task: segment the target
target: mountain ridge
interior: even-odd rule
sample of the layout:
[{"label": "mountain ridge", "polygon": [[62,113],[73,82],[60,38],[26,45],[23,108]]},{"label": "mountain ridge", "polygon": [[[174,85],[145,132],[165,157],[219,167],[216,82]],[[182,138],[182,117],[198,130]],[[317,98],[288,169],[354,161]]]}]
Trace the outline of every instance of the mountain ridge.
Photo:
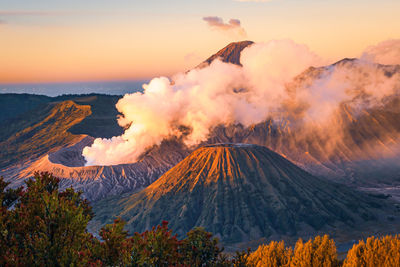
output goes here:
[{"label": "mountain ridge", "polygon": [[240,55],[243,50],[244,49],[249,46],[250,46],[255,43],[252,41],[242,41],[238,42],[233,42],[229,44],[220,50],[215,54],[214,54],[207,59],[196,67],[197,68],[203,68],[207,66],[212,63],[215,59],[220,59],[224,62],[242,66],[240,62]]},{"label": "mountain ridge", "polygon": [[[16,162],[30,160],[60,148],[66,144],[73,142],[80,137],[67,132],[71,127],[79,123],[85,118],[91,114],[90,106],[84,105],[78,105],[72,101],[66,101],[58,103],[53,103],[49,105],[44,109],[40,109],[36,112],[29,115],[28,119],[24,119],[13,125],[9,125],[8,130],[12,134],[5,138],[0,144],[0,159],[1,157],[0,168]],[[38,116],[40,120],[36,120]]]},{"label": "mountain ridge", "polygon": [[230,244],[265,238],[278,237],[284,235],[295,236],[303,232],[316,232],[340,226],[352,227],[361,221],[376,220],[374,210],[385,207],[385,203],[379,203],[366,195],[356,192],[341,185],[325,181],[309,174],[286,159],[265,147],[249,144],[219,144],[200,147],[142,191],[126,197],[100,201],[94,207],[96,226],[113,221],[114,215],[127,220],[127,230],[134,232],[141,232],[149,229],[163,220],[168,220],[172,230],[182,236],[193,227],[200,226],[220,237],[222,241]]},{"label": "mountain ridge", "polygon": [[[326,136],[315,131],[304,134],[300,129],[293,130],[293,126],[289,120],[276,121],[271,118],[267,118],[262,122],[246,128],[241,125],[216,125],[211,131],[208,139],[199,146],[215,143],[250,143],[265,146],[286,157],[299,166],[316,176],[320,176],[347,184],[354,187],[364,187],[380,185],[394,185],[400,182],[400,164],[398,164],[400,157],[400,97],[387,98],[384,105],[371,109],[366,109],[363,113],[358,114],[346,105],[342,105],[338,118],[343,130],[342,135],[343,139],[334,146],[334,150],[328,151],[331,147]],[[181,139],[165,140],[160,146],[156,145],[150,148],[141,156],[139,161],[152,163],[139,171],[135,172],[135,163],[120,166],[126,166],[123,176],[117,178],[118,172],[103,172],[103,171],[120,167],[109,166],[109,169],[98,165],[96,175],[84,171],[84,160],[82,156],[82,147],[73,145],[81,141],[77,139],[74,143],[66,144],[56,151],[48,151],[49,156],[47,162],[43,164],[44,159],[37,158],[38,162],[31,162],[22,167],[17,166],[8,168],[6,172],[0,172],[10,180],[28,178],[33,174],[23,170],[32,170],[36,166],[45,166],[45,170],[53,170],[62,178],[66,180],[68,185],[72,185],[85,189],[89,184],[73,183],[76,173],[73,167],[79,168],[79,173],[84,174],[83,181],[100,181],[106,185],[101,187],[104,192],[97,194],[89,193],[83,195],[91,200],[106,196],[108,191],[117,194],[137,190],[135,185],[146,186],[156,179],[195,149],[186,147]],[[88,96],[67,96],[77,103],[84,104],[89,103],[93,107],[98,105],[96,116],[92,115],[87,117],[80,123],[67,130],[75,134],[88,134],[95,137],[112,137],[117,132],[122,132],[115,119],[118,113],[114,105],[118,101],[117,97],[99,102],[94,99],[102,96]],[[359,68],[359,59],[345,59],[333,65],[318,67],[311,67],[300,74],[288,85],[288,90],[295,90],[299,87],[307,87],[324,75],[328,74],[336,68]],[[400,66],[394,66],[376,65],[388,77],[400,72]],[[240,55],[240,47],[236,45],[235,55]],[[118,190],[111,190],[112,184],[117,185]],[[105,177],[99,180],[97,175]],[[108,174],[111,181],[106,180]],[[222,60],[229,61],[227,57]],[[136,183],[135,180],[144,182]],[[219,51],[229,51],[223,49]]]}]

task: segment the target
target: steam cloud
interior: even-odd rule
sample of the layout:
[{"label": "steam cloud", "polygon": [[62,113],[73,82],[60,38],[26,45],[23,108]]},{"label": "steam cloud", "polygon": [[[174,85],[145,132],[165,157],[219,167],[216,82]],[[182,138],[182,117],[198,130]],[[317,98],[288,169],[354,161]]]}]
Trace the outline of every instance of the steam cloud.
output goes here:
[{"label": "steam cloud", "polygon": [[[399,92],[400,78],[398,74],[390,75],[373,63],[369,57],[346,64],[339,64],[325,68],[323,72],[318,72],[318,69],[308,69],[309,75],[297,76],[311,66],[321,66],[324,62],[304,45],[297,44],[289,40],[283,40],[251,45],[243,50],[241,56],[242,67],[216,60],[207,67],[178,74],[171,80],[165,77],[155,78],[148,84],[143,85],[144,91],[125,95],[117,104],[117,109],[124,115],[118,119],[120,125],[127,128],[123,135],[109,139],[96,139],[91,147],[86,147],[83,152],[88,165],[109,165],[135,162],[142,153],[151,146],[160,144],[162,140],[172,137],[182,138],[186,145],[192,146],[207,139],[211,129],[217,125],[242,124],[246,127],[263,121],[270,116],[277,120],[283,117],[288,118],[301,125],[317,125],[322,128],[336,112],[341,103],[350,103],[354,110],[361,109],[367,105],[379,105],[385,97]],[[390,50],[398,49],[398,41]]]},{"label": "steam cloud", "polygon": [[376,63],[388,65],[395,65],[400,64],[400,40],[398,39],[396,40],[388,40],[380,43],[375,46],[371,46],[368,48],[366,50],[361,57],[361,59],[374,62]]},{"label": "steam cloud", "polygon": [[219,30],[225,32],[229,32],[238,34],[240,36],[245,37],[246,35],[246,31],[241,27],[241,23],[239,19],[230,19],[228,23],[224,23],[222,18],[215,16],[211,16],[207,17],[204,17],[203,20],[206,21],[209,26],[213,29]]}]

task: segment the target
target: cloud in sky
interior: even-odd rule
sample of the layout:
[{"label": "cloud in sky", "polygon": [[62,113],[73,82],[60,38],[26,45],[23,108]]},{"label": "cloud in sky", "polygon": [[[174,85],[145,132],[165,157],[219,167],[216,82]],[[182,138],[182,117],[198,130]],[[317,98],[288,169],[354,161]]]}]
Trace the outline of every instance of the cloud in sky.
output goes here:
[{"label": "cloud in sky", "polygon": [[221,31],[226,33],[240,35],[238,36],[244,37],[246,36],[246,32],[242,26],[241,27],[241,23],[239,19],[230,19],[227,24],[224,22],[222,18],[215,16],[209,16],[207,17],[203,17],[203,20],[209,24],[207,25],[213,29]]},{"label": "cloud in sky", "polygon": [[43,16],[56,15],[63,14],[66,12],[47,11],[37,11],[19,10],[0,10],[0,16]]},{"label": "cloud in sky", "polygon": [[400,64],[400,39],[390,39],[392,40],[387,40],[379,43],[379,44],[368,47],[363,53],[361,57],[362,59],[370,61],[381,64],[391,65],[395,65]]}]

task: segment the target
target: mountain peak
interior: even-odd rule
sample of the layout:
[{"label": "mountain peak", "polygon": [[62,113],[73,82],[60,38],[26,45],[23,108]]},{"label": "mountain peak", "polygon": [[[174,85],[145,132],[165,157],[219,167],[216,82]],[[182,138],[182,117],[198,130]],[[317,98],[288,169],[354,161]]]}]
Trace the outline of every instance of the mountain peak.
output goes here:
[{"label": "mountain peak", "polygon": [[353,225],[360,221],[368,220],[374,217],[370,209],[379,205],[366,196],[336,184],[315,177],[298,167],[278,154],[263,146],[243,144],[228,144],[206,145],[196,150],[152,184],[138,193],[120,198],[106,201],[104,205],[100,203],[94,210],[98,217],[108,222],[112,220],[113,215],[120,216],[128,222],[127,230],[140,232],[148,229],[166,219],[174,231],[182,236],[193,227],[201,226],[219,236],[223,242],[234,243],[286,235],[296,235],[307,230],[313,233],[325,228],[340,225]]},{"label": "mountain peak", "polygon": [[218,58],[219,58],[224,62],[235,64],[241,66],[240,59],[240,55],[243,49],[253,44],[255,42],[249,41],[242,41],[238,42],[233,42],[227,45],[227,46],[220,50],[215,54],[210,57],[202,63],[196,67],[201,68],[208,66],[213,61]]},{"label": "mountain peak", "polygon": [[358,60],[357,58],[344,58],[332,64],[332,66],[340,65],[349,64],[347,63],[352,63]]}]

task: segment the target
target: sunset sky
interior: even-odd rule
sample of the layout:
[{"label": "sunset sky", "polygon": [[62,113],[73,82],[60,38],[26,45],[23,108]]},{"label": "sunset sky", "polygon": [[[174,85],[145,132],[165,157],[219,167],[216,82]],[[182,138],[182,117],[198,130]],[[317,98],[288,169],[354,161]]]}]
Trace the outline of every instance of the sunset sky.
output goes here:
[{"label": "sunset sky", "polygon": [[203,0],[144,0],[73,0],[65,1],[43,0],[0,0],[0,83],[82,81],[105,80],[124,80],[147,79],[155,76],[168,75],[189,69],[232,41],[249,40],[264,42],[275,39],[289,39],[308,45],[310,49],[332,62],[345,57],[358,57],[366,47],[388,39],[400,39],[400,0],[275,0],[265,1]]}]

